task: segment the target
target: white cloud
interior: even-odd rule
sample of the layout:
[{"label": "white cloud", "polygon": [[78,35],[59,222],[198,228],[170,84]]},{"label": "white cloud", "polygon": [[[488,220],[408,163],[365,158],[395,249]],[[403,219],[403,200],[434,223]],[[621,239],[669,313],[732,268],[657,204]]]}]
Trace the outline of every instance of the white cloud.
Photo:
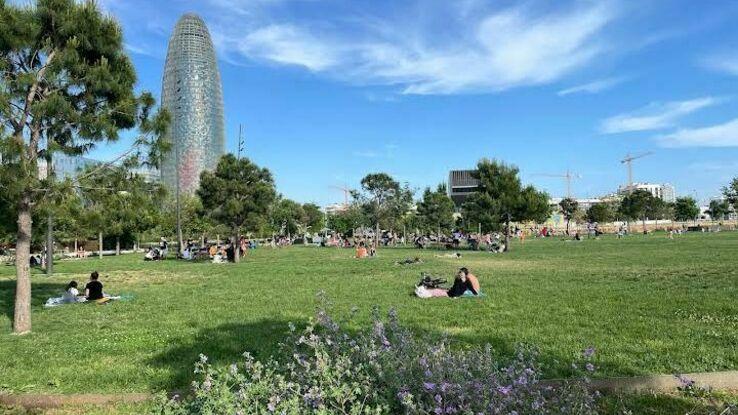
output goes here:
[{"label": "white cloud", "polygon": [[609,89],[626,81],[626,77],[611,77],[597,80],[561,90],[557,93],[559,96],[563,96],[580,93],[595,94]]},{"label": "white cloud", "polygon": [[687,129],[680,129],[673,133],[656,138],[660,144],[665,147],[738,147],[738,118],[732,120],[722,124],[707,127]]},{"label": "white cloud", "polygon": [[134,45],[126,42],[124,45],[125,49],[134,54],[158,58],[159,56],[154,52],[148,48],[143,46]]},{"label": "white cloud", "polygon": [[320,41],[309,33],[293,25],[284,24],[267,26],[250,33],[238,42],[237,47],[242,54],[259,59],[267,60],[282,64],[289,64],[302,66],[312,71],[321,71],[337,65],[339,61],[339,51]]},{"label": "white cloud", "polygon": [[726,73],[730,75],[738,76],[738,53],[723,53],[721,54],[716,54],[708,57],[702,60],[701,65],[714,71]]},{"label": "white cloud", "polygon": [[531,8],[518,7],[480,15],[449,24],[446,38],[439,37],[437,29],[432,30],[415,21],[396,21],[380,24],[368,19],[344,29],[338,22],[320,24],[278,23],[260,27],[244,35],[235,31],[219,34],[224,42],[221,51],[236,51],[248,59],[269,61],[280,64],[300,66],[314,72],[320,72],[355,83],[368,84],[399,85],[406,94],[445,94],[499,91],[515,87],[549,83],[557,80],[588,63],[605,48],[601,37],[604,27],[615,18],[616,12],[609,2],[584,3],[563,12],[537,13]]},{"label": "white cloud", "polygon": [[603,120],[600,127],[601,132],[607,134],[640,131],[655,130],[673,127],[676,121],[685,116],[701,109],[721,103],[725,99],[714,97],[703,97],[697,99],[682,101],[675,101],[663,103],[653,103],[644,108],[634,112],[620,114]]}]

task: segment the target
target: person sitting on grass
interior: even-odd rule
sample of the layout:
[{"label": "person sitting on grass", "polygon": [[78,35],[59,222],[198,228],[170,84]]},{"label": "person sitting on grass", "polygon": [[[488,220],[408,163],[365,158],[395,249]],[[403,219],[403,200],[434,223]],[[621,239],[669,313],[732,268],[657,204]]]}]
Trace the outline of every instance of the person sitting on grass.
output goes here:
[{"label": "person sitting on grass", "polygon": [[104,298],[103,289],[103,284],[99,280],[99,275],[97,271],[93,271],[90,276],[90,282],[87,283],[85,289],[85,296],[88,301],[92,301],[99,300]]},{"label": "person sitting on grass", "polygon": [[150,247],[144,258],[145,261],[156,261],[161,259],[161,257],[160,253],[158,249],[153,247]]},{"label": "person sitting on grass", "polygon": [[359,243],[359,244],[356,251],[356,258],[359,259],[368,258],[369,254],[366,247],[364,242],[363,241]]},{"label": "person sitting on grass", "polygon": [[80,301],[80,298],[78,288],[78,283],[72,279],[66,287],[65,291],[62,297],[64,303],[74,303]]},{"label": "person sitting on grass", "polygon": [[480,290],[480,285],[477,277],[471,273],[466,267],[461,267],[458,272],[452,287],[447,293],[449,297],[458,297],[469,293],[475,296],[479,294]]},{"label": "person sitting on grass", "polygon": [[471,273],[466,267],[462,267],[457,274],[453,286],[448,290],[441,288],[428,289],[421,285],[416,288],[416,295],[421,298],[442,297],[449,297],[453,298],[467,295],[478,296],[481,291],[480,285],[477,277]]}]

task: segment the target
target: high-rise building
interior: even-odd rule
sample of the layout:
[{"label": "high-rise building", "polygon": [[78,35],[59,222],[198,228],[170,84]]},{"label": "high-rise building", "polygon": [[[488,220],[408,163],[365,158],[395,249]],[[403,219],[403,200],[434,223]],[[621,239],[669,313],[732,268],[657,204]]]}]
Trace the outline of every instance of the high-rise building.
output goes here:
[{"label": "high-rise building", "polygon": [[618,193],[621,194],[626,194],[634,190],[645,190],[651,193],[654,197],[659,198],[669,203],[675,202],[676,198],[676,194],[674,186],[670,184],[635,183],[631,186],[620,186]]},{"label": "high-rise building", "polygon": [[163,78],[161,105],[168,110],[171,116],[168,138],[172,145],[172,149],[162,162],[161,171],[162,180],[167,185],[184,193],[193,193],[199,185],[199,176],[202,171],[214,169],[219,159],[225,152],[225,144],[222,87],[213,44],[206,25],[200,17],[194,14],[186,14],[179,18],[169,42]]},{"label": "high-rise building", "polygon": [[453,170],[449,172],[448,195],[454,202],[457,208],[460,208],[469,196],[479,190],[480,181],[473,176],[475,170]]}]

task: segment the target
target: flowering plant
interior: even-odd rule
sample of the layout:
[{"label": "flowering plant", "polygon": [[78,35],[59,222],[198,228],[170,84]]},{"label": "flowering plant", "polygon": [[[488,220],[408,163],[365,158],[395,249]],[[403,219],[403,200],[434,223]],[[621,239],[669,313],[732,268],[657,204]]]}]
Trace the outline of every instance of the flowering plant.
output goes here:
[{"label": "flowering plant", "polygon": [[[156,413],[166,415],[203,414],[239,414],[243,415],[280,414],[477,414],[595,414],[598,395],[588,390],[586,381],[576,380],[553,384],[540,381],[541,373],[534,350],[520,346],[513,360],[503,363],[495,356],[491,347],[460,349],[452,346],[448,339],[435,340],[415,335],[399,323],[396,313],[392,311],[383,319],[375,309],[371,327],[354,334],[342,329],[323,308],[303,331],[290,326],[291,333],[282,346],[282,359],[270,359],[261,363],[246,353],[242,361],[227,368],[212,367],[203,355],[194,369],[199,379],[192,384],[192,393],[184,399],[162,399],[156,408]],[[584,354],[587,372],[594,370],[590,362],[594,349],[587,349]]]}]

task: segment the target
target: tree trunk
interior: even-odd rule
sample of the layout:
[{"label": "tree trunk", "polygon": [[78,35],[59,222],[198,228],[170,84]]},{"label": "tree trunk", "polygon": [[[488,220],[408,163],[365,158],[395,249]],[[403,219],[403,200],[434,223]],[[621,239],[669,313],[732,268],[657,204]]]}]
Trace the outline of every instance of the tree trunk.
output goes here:
[{"label": "tree trunk", "polygon": [[15,334],[25,334],[31,332],[31,291],[30,268],[30,254],[32,230],[31,198],[30,194],[26,193],[21,196],[18,207],[16,254],[16,289],[13,330]]},{"label": "tree trunk", "polygon": [[[505,247],[504,252],[508,252],[510,249],[510,223],[509,214],[506,220],[505,239]],[[481,234],[480,237],[481,239]]]},{"label": "tree trunk", "polygon": [[570,234],[570,221],[571,220],[567,219],[566,226],[566,235],[569,236]]},{"label": "tree trunk", "polygon": [[99,249],[99,259],[102,259],[103,257],[103,234],[101,230],[98,235]]},{"label": "tree trunk", "polygon": [[53,215],[49,214],[47,217],[47,224],[46,247],[46,275],[53,275],[53,262],[54,244],[54,240],[53,229],[54,231],[53,222]]},{"label": "tree trunk", "polygon": [[642,221],[643,233],[645,234],[647,233],[646,226],[646,217],[644,217],[646,216],[642,217]]},{"label": "tree trunk", "polygon": [[240,236],[238,230],[235,231],[234,244],[234,263],[239,263],[240,261]]},{"label": "tree trunk", "polygon": [[120,254],[120,236],[116,236],[116,256],[119,256]]},{"label": "tree trunk", "polygon": [[377,221],[375,229],[375,244],[374,242],[375,249],[378,249],[379,245],[379,233],[380,227],[379,229],[379,224]]},{"label": "tree trunk", "polygon": [[76,237],[74,240],[74,255],[77,256],[78,254],[79,249],[78,248],[78,240]]}]

